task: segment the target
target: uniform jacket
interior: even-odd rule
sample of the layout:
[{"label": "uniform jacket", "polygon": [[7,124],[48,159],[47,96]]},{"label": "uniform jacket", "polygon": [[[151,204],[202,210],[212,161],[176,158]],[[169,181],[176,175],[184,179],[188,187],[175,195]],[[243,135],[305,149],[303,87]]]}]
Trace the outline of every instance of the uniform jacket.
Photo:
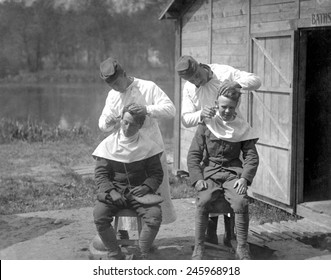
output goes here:
[{"label": "uniform jacket", "polygon": [[[204,180],[215,177],[218,172],[222,172],[223,169],[235,173],[240,178],[244,178],[248,181],[248,185],[251,184],[257,170],[259,162],[259,157],[255,145],[257,139],[253,139],[239,142],[230,142],[219,139],[212,134],[205,124],[200,124],[193,139],[189,150],[187,159],[188,171],[189,171],[191,184],[194,185],[199,180]],[[241,155],[241,151],[243,160],[240,159]]]},{"label": "uniform jacket", "polygon": [[153,194],[158,189],[163,179],[163,172],[159,154],[156,155],[146,159],[130,163],[126,163],[105,159],[100,157],[96,158],[95,174],[95,178],[99,194],[107,195],[112,189],[115,189],[122,194],[128,186],[132,186],[147,185]]}]

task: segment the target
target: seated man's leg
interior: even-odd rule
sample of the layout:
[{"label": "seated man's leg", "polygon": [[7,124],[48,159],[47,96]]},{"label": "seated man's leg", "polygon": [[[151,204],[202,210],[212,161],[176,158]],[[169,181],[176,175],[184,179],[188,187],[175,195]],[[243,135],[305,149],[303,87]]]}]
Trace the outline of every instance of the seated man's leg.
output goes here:
[{"label": "seated man's leg", "polygon": [[230,180],[225,182],[223,185],[226,200],[230,203],[231,206],[235,213],[235,221],[237,244],[237,257],[240,259],[250,259],[250,257],[247,239],[248,239],[249,218],[248,209],[248,199],[247,194],[238,194],[234,188],[234,185],[238,178],[231,178]]},{"label": "seated man's leg", "polygon": [[218,222],[218,215],[214,215],[216,216],[209,216],[207,228],[206,233],[206,240],[204,241],[214,244],[216,244],[217,246],[218,242],[217,230]]},{"label": "seated man's leg", "polygon": [[195,245],[192,257],[193,260],[202,260],[205,248],[204,241],[205,243],[205,234],[208,223],[208,215],[212,210],[213,206],[213,202],[218,198],[221,191],[218,185],[210,180],[207,181],[208,189],[198,192],[196,201],[195,224]]},{"label": "seated man's leg", "polygon": [[144,223],[140,234],[139,245],[141,254],[143,259],[148,259],[151,248],[157,234],[159,230],[162,220],[162,213],[160,205],[143,205],[133,201],[133,207],[136,211],[139,216],[143,219]]},{"label": "seated man's leg", "polygon": [[97,201],[93,211],[94,221],[98,234],[104,245],[108,251],[108,259],[124,259],[124,256],[121,251],[118,245],[115,232],[111,224],[113,220],[113,216],[115,215],[118,210],[116,206],[111,204],[107,204],[99,201]]},{"label": "seated man's leg", "polygon": [[208,223],[208,212],[207,208],[202,205],[197,204],[195,212],[195,241],[194,250],[192,256],[192,260],[199,260],[203,259],[203,256],[205,248],[204,241],[205,243],[205,233]]},{"label": "seated man's leg", "polygon": [[[222,185],[223,185],[222,180],[217,183],[210,179],[207,181],[209,186],[213,186],[214,189],[221,188],[221,192],[218,192],[216,196],[214,194],[213,202],[211,205],[210,213],[227,213],[232,212],[230,205],[224,198],[224,193]],[[209,216],[208,225],[206,233],[206,242],[212,243],[214,244],[218,244],[217,228],[218,218],[218,214],[210,214]],[[224,217],[224,223],[225,229],[223,241],[224,245],[231,246],[231,240],[233,236],[232,231],[230,220],[225,214]],[[224,173],[226,174],[220,176],[225,180],[229,173]]]}]

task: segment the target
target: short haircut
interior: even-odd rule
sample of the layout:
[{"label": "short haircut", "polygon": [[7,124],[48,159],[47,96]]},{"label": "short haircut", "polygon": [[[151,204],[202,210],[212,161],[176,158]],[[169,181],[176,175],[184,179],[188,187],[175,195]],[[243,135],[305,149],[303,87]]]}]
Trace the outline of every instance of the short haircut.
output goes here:
[{"label": "short haircut", "polygon": [[238,103],[241,95],[242,93],[238,90],[234,88],[228,88],[230,89],[225,89],[219,92],[217,96],[217,100],[219,97],[220,96],[224,96]]},{"label": "short haircut", "polygon": [[132,107],[138,104],[134,103],[130,103],[123,108],[122,113],[122,119],[124,115],[127,112],[131,114],[133,118],[136,123],[142,126],[144,123],[146,116],[146,115],[141,112],[137,112],[136,110],[132,110]]}]

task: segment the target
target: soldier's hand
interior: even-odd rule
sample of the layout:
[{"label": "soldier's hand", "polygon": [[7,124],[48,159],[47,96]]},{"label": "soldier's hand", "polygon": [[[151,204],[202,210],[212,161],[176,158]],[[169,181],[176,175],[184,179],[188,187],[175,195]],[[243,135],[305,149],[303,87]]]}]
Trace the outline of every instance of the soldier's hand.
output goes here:
[{"label": "soldier's hand", "polygon": [[105,122],[107,126],[107,127],[114,126],[118,123],[120,122],[120,117],[116,117],[112,115],[109,115],[105,120]]},{"label": "soldier's hand", "polygon": [[142,185],[140,186],[135,187],[129,192],[133,195],[135,195],[139,197],[144,195],[148,193],[149,191],[150,193],[150,189],[149,187],[145,185]]},{"label": "soldier's hand", "polygon": [[117,191],[114,189],[110,191],[109,195],[111,198],[111,199],[115,205],[120,206],[121,206],[125,207],[126,205],[126,201],[124,197]]},{"label": "soldier's hand", "polygon": [[198,180],[195,185],[195,189],[198,191],[200,191],[204,190],[208,188],[206,181],[202,180]]},{"label": "soldier's hand", "polygon": [[244,178],[241,178],[235,182],[234,187],[235,188],[237,193],[240,194],[246,194],[247,192],[248,187],[247,182],[248,181]]},{"label": "soldier's hand", "polygon": [[238,82],[234,81],[225,80],[220,86],[218,93],[221,95],[224,92],[230,89],[234,89],[238,91],[242,88],[240,84]]}]

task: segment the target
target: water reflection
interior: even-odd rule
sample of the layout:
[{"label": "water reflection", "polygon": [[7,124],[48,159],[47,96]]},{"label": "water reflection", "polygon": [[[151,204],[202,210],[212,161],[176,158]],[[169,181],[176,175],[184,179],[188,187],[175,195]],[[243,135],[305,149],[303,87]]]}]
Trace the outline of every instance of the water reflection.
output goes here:
[{"label": "water reflection", "polygon": [[4,86],[0,87],[0,117],[4,117],[12,119],[16,119],[22,121],[29,119],[33,121],[42,121],[48,124],[54,125],[58,125],[63,128],[69,128],[79,124],[88,125],[93,132],[98,130],[97,122],[103,108],[108,88],[102,85],[86,85],[82,86],[78,85],[62,86],[30,86]]},{"label": "water reflection", "polygon": [[[98,119],[103,109],[109,88],[106,84],[75,85],[0,85],[0,118],[7,118],[21,121],[25,121],[29,119],[33,121],[44,122],[51,125],[55,125],[64,128],[71,128],[78,125],[86,125],[95,133],[99,131],[98,124]],[[165,120],[160,121],[160,128],[164,137],[171,138],[173,133],[173,121]]]}]

